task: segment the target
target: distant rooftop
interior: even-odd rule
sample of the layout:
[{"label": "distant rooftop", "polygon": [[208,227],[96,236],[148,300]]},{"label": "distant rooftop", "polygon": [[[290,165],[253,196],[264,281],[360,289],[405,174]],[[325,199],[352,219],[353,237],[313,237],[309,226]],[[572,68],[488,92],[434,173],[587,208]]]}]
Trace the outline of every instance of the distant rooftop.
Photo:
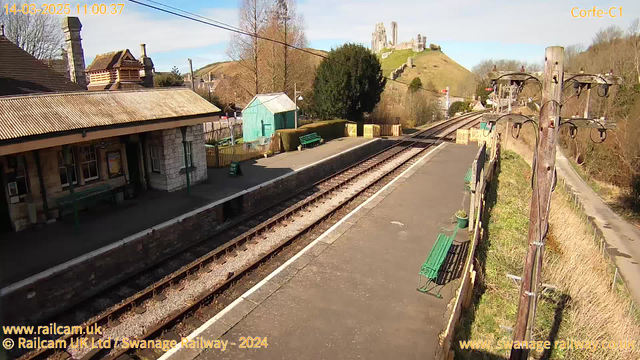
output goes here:
[{"label": "distant rooftop", "polygon": [[243,110],[243,111],[247,109],[256,99],[260,101],[268,110],[274,114],[296,110],[295,103],[284,93],[271,93],[267,94],[259,94],[254,97],[247,105]]},{"label": "distant rooftop", "polygon": [[140,69],[144,67],[131,53],[128,49],[126,49],[98,55],[97,55],[91,64],[86,69],[87,72],[109,70],[117,68],[133,68]]},{"label": "distant rooftop", "polygon": [[0,97],[0,142],[26,137],[99,127],[122,126],[149,121],[161,121],[194,116],[209,116],[222,111],[188,88],[169,88],[137,91],[117,91],[83,92]]},{"label": "distant rooftop", "polygon": [[64,75],[57,72],[50,68],[42,62],[17,46],[4,36],[0,35],[0,52],[1,56],[0,77],[0,96],[24,94],[48,92],[59,92],[80,91],[84,90],[81,86],[67,79]]}]

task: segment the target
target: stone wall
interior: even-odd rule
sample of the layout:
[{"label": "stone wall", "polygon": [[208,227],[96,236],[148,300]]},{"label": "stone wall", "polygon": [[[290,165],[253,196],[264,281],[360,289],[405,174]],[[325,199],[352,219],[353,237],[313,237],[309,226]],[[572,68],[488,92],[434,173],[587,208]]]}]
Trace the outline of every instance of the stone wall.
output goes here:
[{"label": "stone wall", "polygon": [[271,181],[247,190],[221,201],[210,204],[182,216],[136,234],[95,252],[62,265],[3,289],[0,293],[3,309],[12,309],[3,313],[5,323],[19,324],[28,319],[32,321],[41,321],[71,306],[148,267],[160,262],[180,250],[210,237],[217,231],[220,224],[225,221],[233,222],[239,215],[258,211],[275,202],[291,196],[293,191],[299,191],[397,142],[388,140],[375,140],[299,171],[289,173]]},{"label": "stone wall", "polygon": [[[149,175],[149,183],[151,187],[160,190],[175,191],[186,187],[184,151],[182,140],[182,134],[179,128],[170,129],[152,132],[148,134],[146,148],[147,158],[151,159],[150,150],[150,146],[159,146],[163,155],[160,161],[160,171],[153,171],[152,167],[151,160],[147,161],[147,168]],[[192,167],[189,168],[190,174],[190,183],[193,184],[203,181],[207,179],[206,151],[203,127],[202,123],[187,128],[186,140],[191,142],[192,160]]]}]

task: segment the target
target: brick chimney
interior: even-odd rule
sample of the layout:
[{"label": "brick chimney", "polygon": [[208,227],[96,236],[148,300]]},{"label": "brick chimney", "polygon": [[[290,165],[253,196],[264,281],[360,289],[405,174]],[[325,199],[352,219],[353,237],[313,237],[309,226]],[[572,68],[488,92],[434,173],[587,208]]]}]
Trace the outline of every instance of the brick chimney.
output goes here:
[{"label": "brick chimney", "polygon": [[80,33],[82,25],[78,17],[64,17],[62,25],[62,29],[65,35],[65,39],[67,48],[70,80],[85,88],[87,87],[87,83],[85,71],[85,63]]},{"label": "brick chimney", "polygon": [[141,54],[139,60],[141,64],[142,64],[144,68],[141,74],[141,78],[143,82],[143,86],[148,88],[154,87],[153,77],[154,75],[154,65],[150,57],[147,56],[146,48],[146,44],[140,44]]}]

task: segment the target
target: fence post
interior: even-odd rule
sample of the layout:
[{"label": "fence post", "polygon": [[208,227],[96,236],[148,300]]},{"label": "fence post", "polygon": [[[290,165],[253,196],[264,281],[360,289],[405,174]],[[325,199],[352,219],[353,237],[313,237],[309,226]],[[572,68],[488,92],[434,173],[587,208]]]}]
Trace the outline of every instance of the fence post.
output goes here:
[{"label": "fence post", "polygon": [[477,161],[478,160],[474,160],[472,164],[472,169],[471,178],[469,183],[470,187],[470,203],[469,216],[468,214],[469,220],[469,224],[474,224],[475,210],[475,204],[476,202],[475,197],[475,193],[477,185],[476,181]]},{"label": "fence post", "polygon": [[615,286],[617,279],[618,272],[618,268],[616,266],[615,270],[611,291],[613,292],[615,290]]}]

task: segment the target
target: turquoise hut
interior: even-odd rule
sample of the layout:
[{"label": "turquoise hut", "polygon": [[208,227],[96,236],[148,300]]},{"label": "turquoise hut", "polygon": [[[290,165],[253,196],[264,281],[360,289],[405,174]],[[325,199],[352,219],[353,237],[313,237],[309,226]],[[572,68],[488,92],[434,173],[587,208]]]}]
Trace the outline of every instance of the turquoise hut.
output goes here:
[{"label": "turquoise hut", "polygon": [[285,93],[274,93],[270,94],[260,94],[255,96],[242,111],[243,123],[243,140],[246,142],[254,141],[260,137],[269,137],[277,130],[294,128],[296,105]]}]

